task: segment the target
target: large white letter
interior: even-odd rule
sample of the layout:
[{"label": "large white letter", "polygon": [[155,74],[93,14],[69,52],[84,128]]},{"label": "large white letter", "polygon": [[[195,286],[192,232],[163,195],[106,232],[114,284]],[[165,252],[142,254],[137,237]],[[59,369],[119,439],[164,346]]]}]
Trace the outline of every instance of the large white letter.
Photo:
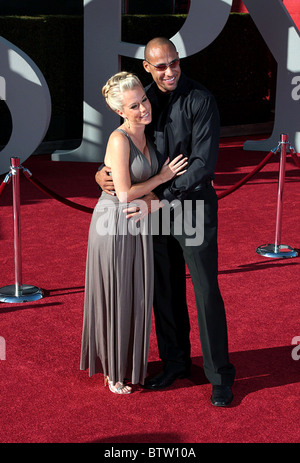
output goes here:
[{"label": "large white letter", "polygon": [[21,163],[31,155],[43,140],[50,122],[51,110],[51,102],[49,90],[46,82],[41,72],[35,64],[25,53],[10,42],[0,36],[0,74],[1,78],[0,83],[1,86],[0,93],[1,98],[5,100],[10,112],[12,120],[12,131],[11,136],[7,144],[0,153],[0,174],[7,172],[10,168],[10,157],[20,157]]},{"label": "large white letter", "polygon": [[[77,149],[70,151],[57,151],[52,154],[52,160],[99,162],[103,160],[108,136],[117,126],[119,120],[118,116],[108,109],[101,92],[102,87],[110,76],[119,71],[119,59],[121,35],[121,0],[111,0],[107,2],[100,0],[84,0],[84,76],[83,131],[81,144]],[[79,80],[83,77],[79,75]]]},{"label": "large white letter", "polygon": [[[119,122],[119,118],[107,108],[101,93],[101,88],[108,78],[119,70],[119,64],[120,56],[128,56],[143,60],[144,46],[121,42],[121,0],[110,0],[109,3],[102,0],[84,0],[84,96],[83,133],[81,145],[77,149],[70,151],[56,151],[52,156],[52,160],[103,162],[108,135],[115,129]],[[219,34],[225,25],[231,9],[232,0],[192,0],[188,16],[181,30],[172,38],[182,58],[197,52],[209,45]],[[141,62],[141,73],[143,71]]]},{"label": "large white letter", "polygon": [[278,64],[277,70],[276,100],[274,125],[271,137],[265,140],[259,141],[247,141],[244,145],[244,150],[262,150],[269,151],[277,146],[281,133],[289,133],[289,140],[298,153],[300,149],[300,103],[298,99],[293,98],[295,77],[300,76],[300,36],[299,31],[296,26],[284,5],[282,0],[266,0],[262,1],[252,0],[244,0],[244,3],[256,25]]}]

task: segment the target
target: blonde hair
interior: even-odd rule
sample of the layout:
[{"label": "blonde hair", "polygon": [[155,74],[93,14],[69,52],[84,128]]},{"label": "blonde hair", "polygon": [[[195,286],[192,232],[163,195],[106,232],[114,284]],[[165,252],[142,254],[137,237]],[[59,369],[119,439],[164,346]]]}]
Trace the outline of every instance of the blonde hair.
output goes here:
[{"label": "blonde hair", "polygon": [[115,112],[122,111],[123,105],[123,100],[122,96],[125,91],[134,89],[135,87],[139,86],[143,88],[143,86],[141,82],[137,76],[128,72],[124,71],[116,74],[109,79],[102,89],[102,93],[108,106]]}]

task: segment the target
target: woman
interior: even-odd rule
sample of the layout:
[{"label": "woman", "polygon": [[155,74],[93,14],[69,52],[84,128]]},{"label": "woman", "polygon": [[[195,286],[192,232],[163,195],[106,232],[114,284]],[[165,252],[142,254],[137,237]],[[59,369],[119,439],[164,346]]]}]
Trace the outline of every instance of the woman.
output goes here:
[{"label": "woman", "polygon": [[153,275],[152,239],[149,229],[149,220],[140,215],[140,228],[131,229],[125,211],[129,203],[153,190],[157,186],[184,172],[187,162],[181,155],[158,171],[158,164],[154,147],[145,137],[145,126],[151,122],[151,106],[140,81],[135,75],[125,72],[121,72],[110,78],[101,91],[109,107],[124,119],[124,123],[109,136],[104,162],[111,168],[116,193],[113,197],[103,192],[94,210],[90,226],[87,256],[85,298],[80,369],[89,368],[90,377],[96,372],[96,360],[100,360],[106,383],[111,391],[118,394],[128,394],[133,391],[123,380],[128,379],[132,384],[143,383],[146,376],[152,313]]}]

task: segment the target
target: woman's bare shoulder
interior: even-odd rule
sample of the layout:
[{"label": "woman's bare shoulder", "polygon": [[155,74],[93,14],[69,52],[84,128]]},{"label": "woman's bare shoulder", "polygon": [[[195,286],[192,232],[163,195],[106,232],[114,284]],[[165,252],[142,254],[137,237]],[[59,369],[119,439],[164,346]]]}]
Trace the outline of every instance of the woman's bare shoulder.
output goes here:
[{"label": "woman's bare shoulder", "polygon": [[119,160],[122,156],[127,157],[129,156],[130,147],[129,146],[129,142],[125,134],[117,130],[114,130],[109,137],[107,145],[105,158],[107,163],[111,163],[113,159],[117,156],[118,156]]}]

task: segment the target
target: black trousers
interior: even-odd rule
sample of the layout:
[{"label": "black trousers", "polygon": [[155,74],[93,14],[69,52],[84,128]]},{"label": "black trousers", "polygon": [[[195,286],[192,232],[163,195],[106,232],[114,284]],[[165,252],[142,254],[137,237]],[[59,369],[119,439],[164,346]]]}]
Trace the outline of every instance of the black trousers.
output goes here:
[{"label": "black trousers", "polygon": [[[218,282],[218,249],[217,244],[218,214],[218,200],[213,186],[208,186],[189,195],[182,205],[176,208],[170,218],[171,222],[170,233],[164,233],[161,229],[159,234],[153,236],[154,246],[155,283],[154,288],[154,308],[156,332],[160,358],[170,368],[190,367],[190,325],[186,297],[186,280],[185,263],[189,270],[194,289],[203,359],[204,372],[209,382],[215,385],[232,385],[235,375],[234,366],[229,362],[228,349],[227,326],[224,305]],[[162,216],[159,223],[163,223]],[[194,230],[194,235],[190,234]]]}]

